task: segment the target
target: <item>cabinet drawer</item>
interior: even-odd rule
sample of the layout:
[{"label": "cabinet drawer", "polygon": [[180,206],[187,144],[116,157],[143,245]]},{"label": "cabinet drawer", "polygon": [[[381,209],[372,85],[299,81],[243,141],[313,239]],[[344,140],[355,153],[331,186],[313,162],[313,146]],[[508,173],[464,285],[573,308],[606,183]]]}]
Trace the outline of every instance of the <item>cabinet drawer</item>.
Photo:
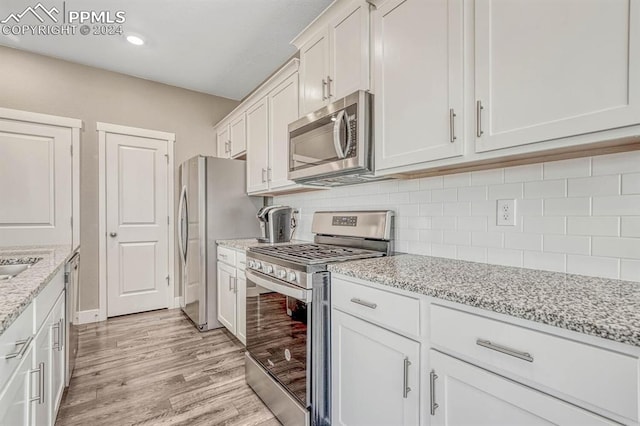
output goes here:
[{"label": "cabinet drawer", "polygon": [[246,252],[242,251],[243,252],[237,252],[236,255],[236,263],[235,263],[238,270],[240,270],[244,271],[246,268]]},{"label": "cabinet drawer", "polygon": [[37,296],[34,302],[36,323],[35,326],[36,333],[40,328],[60,295],[64,289],[64,272],[62,267],[51,280]]},{"label": "cabinet drawer", "polygon": [[[0,392],[21,361],[24,356],[14,356],[11,354],[26,354],[28,351],[28,347],[33,337],[34,313],[34,306],[31,302],[27,307],[0,336]],[[7,354],[11,357],[6,358]]]},{"label": "cabinet drawer", "polygon": [[225,247],[217,246],[217,260],[226,263],[230,265],[235,266],[236,258],[236,251]]},{"label": "cabinet drawer", "polygon": [[414,336],[419,335],[420,315],[419,300],[375,288],[338,279],[332,278],[331,291],[332,306],[359,317],[392,329],[396,331]]},{"label": "cabinet drawer", "polygon": [[600,408],[636,421],[638,417],[638,385],[639,363],[637,358],[616,352],[476,315],[437,305],[431,305],[431,340],[433,345],[471,359],[497,370],[508,376],[514,375]]}]

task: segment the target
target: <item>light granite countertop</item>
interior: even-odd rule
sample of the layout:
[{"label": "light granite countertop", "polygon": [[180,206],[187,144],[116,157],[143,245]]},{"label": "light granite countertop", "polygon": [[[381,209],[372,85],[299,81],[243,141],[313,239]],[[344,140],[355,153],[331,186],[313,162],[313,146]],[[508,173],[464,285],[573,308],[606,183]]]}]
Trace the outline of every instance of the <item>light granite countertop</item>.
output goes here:
[{"label": "light granite countertop", "polygon": [[545,324],[640,347],[640,283],[512,267],[501,266],[426,256],[404,254],[395,256],[331,264],[329,271],[392,287]]},{"label": "light granite countertop", "polygon": [[47,246],[37,246],[6,248],[0,248],[0,264],[11,264],[26,258],[41,258],[28,269],[8,281],[0,281],[0,336],[25,309],[37,295],[65,264],[73,254],[71,245],[49,245]]},{"label": "light granite countertop", "polygon": [[248,238],[244,239],[235,239],[217,240],[216,243],[221,246],[227,247],[239,250],[245,250],[251,247],[259,246],[282,245],[292,245],[297,244],[310,243],[309,241],[297,240],[292,240],[286,243],[261,243],[255,238]]}]

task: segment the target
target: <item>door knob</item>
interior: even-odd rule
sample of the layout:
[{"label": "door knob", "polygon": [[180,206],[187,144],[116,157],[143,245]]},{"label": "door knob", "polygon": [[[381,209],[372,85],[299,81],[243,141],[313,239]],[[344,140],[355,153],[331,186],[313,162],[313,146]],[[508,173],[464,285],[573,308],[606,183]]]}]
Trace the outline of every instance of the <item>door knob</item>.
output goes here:
[{"label": "door knob", "polygon": [[117,237],[117,233],[113,232],[111,232],[110,235],[110,237],[114,238]]}]

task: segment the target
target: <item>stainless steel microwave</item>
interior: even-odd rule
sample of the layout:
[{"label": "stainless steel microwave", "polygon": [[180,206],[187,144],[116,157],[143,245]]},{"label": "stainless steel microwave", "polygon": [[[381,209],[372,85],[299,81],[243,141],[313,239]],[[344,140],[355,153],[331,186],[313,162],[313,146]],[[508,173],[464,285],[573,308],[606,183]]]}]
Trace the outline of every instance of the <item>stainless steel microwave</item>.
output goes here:
[{"label": "stainless steel microwave", "polygon": [[288,175],[289,179],[299,183],[333,186],[357,183],[376,179],[373,175],[372,130],[372,95],[364,91],[358,91],[296,121],[289,125],[289,154]]}]

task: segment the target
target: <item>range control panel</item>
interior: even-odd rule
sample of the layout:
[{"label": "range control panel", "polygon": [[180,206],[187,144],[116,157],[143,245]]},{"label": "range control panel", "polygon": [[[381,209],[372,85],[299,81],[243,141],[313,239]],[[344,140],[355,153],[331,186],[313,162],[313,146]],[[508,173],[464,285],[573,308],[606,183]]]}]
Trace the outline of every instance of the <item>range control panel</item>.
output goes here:
[{"label": "range control panel", "polygon": [[333,216],[332,221],[332,225],[335,226],[349,226],[353,227],[357,226],[357,216]]}]

